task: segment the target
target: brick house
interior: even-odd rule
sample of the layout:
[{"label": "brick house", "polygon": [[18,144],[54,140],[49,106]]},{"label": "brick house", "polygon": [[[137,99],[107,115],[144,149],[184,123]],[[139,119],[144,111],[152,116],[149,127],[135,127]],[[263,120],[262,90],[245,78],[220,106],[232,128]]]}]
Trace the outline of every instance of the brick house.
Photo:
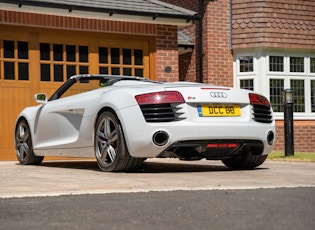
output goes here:
[{"label": "brick house", "polygon": [[[285,88],[291,88],[294,92],[294,126],[295,148],[296,151],[314,152],[315,148],[315,38],[315,1],[303,1],[299,0],[289,1],[278,0],[274,1],[269,0],[260,2],[250,1],[236,1],[232,6],[233,13],[232,32],[234,59],[234,76],[237,87],[245,86],[248,82],[253,82],[254,89],[263,93],[269,97],[273,106],[277,122],[278,139],[276,149],[283,149],[284,138],[283,121],[282,90]],[[245,62],[241,59],[248,56],[252,57],[252,66],[255,68],[250,72],[242,71],[239,67]],[[249,10],[243,11],[244,3]],[[259,13],[255,14],[255,8]],[[248,16],[250,20],[246,19]]]},{"label": "brick house", "polygon": [[[275,114],[277,129],[277,137],[276,150],[284,150],[283,104],[282,99],[282,91],[286,88],[292,88],[294,92],[294,125],[295,151],[314,152],[315,146],[315,10],[315,1],[299,0],[288,1],[284,0],[200,0],[191,1],[185,0],[180,1],[172,0],[163,0],[169,3],[187,8],[202,14],[202,39],[199,38],[200,26],[197,22],[191,26],[180,29],[192,37],[195,44],[194,51],[179,56],[179,63],[180,79],[198,81],[200,75],[199,60],[202,60],[202,77],[204,82],[250,89],[260,92],[267,96],[271,101]],[[202,57],[198,52],[202,50]],[[198,47],[202,43],[202,49]]]},{"label": "brick house", "polygon": [[85,73],[100,73],[138,75],[161,81],[198,81],[250,89],[263,93],[271,100],[277,122],[278,137],[275,149],[284,150],[282,92],[284,88],[294,88],[295,102],[295,151],[315,151],[315,115],[315,2],[304,0],[259,0],[159,0],[105,0],[101,1],[87,0],[36,0],[30,1],[22,0],[0,0],[0,138],[0,160],[16,160],[13,145],[13,133],[15,118],[21,109],[34,103],[32,99],[34,94],[41,91],[50,94],[72,74]]}]

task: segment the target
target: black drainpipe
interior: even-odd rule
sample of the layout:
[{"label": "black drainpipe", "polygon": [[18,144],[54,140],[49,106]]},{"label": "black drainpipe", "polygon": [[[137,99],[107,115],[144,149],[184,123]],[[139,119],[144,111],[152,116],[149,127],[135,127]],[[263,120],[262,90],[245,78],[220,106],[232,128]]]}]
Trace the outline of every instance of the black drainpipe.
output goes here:
[{"label": "black drainpipe", "polygon": [[200,71],[199,82],[202,83],[203,83],[203,26],[202,22],[203,16],[203,0],[199,0],[199,73]]}]

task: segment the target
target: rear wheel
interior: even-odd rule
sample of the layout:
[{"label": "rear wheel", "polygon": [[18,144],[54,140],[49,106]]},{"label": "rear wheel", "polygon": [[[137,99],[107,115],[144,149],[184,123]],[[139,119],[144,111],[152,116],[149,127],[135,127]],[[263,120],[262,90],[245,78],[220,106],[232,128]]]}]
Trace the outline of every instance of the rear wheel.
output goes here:
[{"label": "rear wheel", "polygon": [[223,163],[228,167],[234,169],[252,169],[259,166],[260,165],[266,160],[267,156],[268,155],[254,155],[250,153],[248,153],[246,154],[236,155],[230,158],[222,160]]},{"label": "rear wheel", "polygon": [[25,119],[21,119],[17,124],[15,131],[15,148],[17,157],[20,163],[24,165],[38,165],[42,162],[43,158],[43,157],[39,156],[35,156],[34,151],[33,153],[32,139],[30,129],[28,124]]},{"label": "rear wheel", "polygon": [[98,118],[96,124],[94,145],[95,147],[95,154],[98,165],[102,171],[113,171],[117,172],[122,171],[131,171],[135,170],[140,167],[144,159],[140,158],[134,158],[130,156],[126,145],[122,130],[121,125],[117,117],[111,112],[105,110]]}]

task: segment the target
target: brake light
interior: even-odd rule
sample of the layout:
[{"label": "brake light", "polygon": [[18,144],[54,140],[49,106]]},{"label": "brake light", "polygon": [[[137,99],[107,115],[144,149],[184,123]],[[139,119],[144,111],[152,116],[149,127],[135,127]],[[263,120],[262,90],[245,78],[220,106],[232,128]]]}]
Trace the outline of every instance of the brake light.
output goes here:
[{"label": "brake light", "polygon": [[239,144],[235,143],[210,143],[212,144],[207,144],[207,148],[235,148],[239,146]]},{"label": "brake light", "polygon": [[263,96],[257,94],[251,93],[249,93],[250,104],[255,104],[262,105],[270,107],[270,103],[269,103],[268,99]]},{"label": "brake light", "polygon": [[135,98],[139,105],[152,104],[172,103],[183,103],[185,102],[183,97],[180,92],[174,91],[163,91],[161,92],[148,93],[146,94],[136,95]]},{"label": "brake light", "polygon": [[228,88],[220,88],[208,87],[204,87],[200,89],[205,90],[231,90]]}]

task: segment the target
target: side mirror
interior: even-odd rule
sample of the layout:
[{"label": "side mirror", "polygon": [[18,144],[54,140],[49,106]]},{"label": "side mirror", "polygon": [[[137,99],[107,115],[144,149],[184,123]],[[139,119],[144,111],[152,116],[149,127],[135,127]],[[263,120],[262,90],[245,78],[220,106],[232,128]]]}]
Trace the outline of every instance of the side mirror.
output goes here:
[{"label": "side mirror", "polygon": [[42,104],[46,104],[47,102],[47,95],[44,93],[40,93],[38,94],[37,94],[34,96],[35,102]]}]

